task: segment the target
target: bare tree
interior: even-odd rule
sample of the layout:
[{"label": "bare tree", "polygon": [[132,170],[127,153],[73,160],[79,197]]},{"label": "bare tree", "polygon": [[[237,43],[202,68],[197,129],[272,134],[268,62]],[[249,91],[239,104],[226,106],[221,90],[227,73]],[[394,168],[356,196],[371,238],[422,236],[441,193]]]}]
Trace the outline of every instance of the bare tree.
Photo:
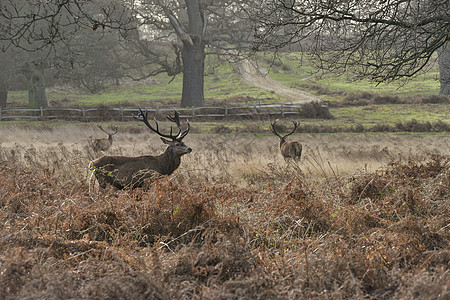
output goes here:
[{"label": "bare tree", "polygon": [[45,1],[25,0],[3,0],[1,5],[0,14],[0,40],[8,43],[2,45],[2,50],[12,47],[29,52],[34,52],[38,50],[44,50],[49,53],[55,50],[59,43],[65,43],[75,36],[80,29],[85,28],[90,28],[94,31],[107,28],[120,30],[124,34],[136,28],[136,21],[130,14],[129,8],[120,0],[87,0],[83,1],[77,0]]},{"label": "bare tree", "polygon": [[[0,53],[0,67],[2,71],[0,73],[0,107],[6,107],[7,101],[8,91],[10,87],[10,83],[15,79],[13,75],[15,67],[14,62],[14,54],[12,50],[8,50]],[[0,40],[0,48],[3,43]]]},{"label": "bare tree", "polygon": [[276,121],[272,122],[271,125],[271,129],[274,134],[279,137],[280,141],[280,151],[286,162],[289,162],[291,159],[296,161],[300,160],[302,151],[302,144],[296,141],[286,141],[286,138],[295,132],[299,125],[300,124],[294,121],[292,122],[294,126],[293,130],[289,133],[282,136],[276,131],[276,125],[278,121],[277,119]]},{"label": "bare tree", "polygon": [[[16,49],[10,48],[0,51],[0,66],[1,70],[0,75],[0,107],[6,107],[8,98],[8,91],[22,89],[22,90],[26,89],[32,85],[26,80],[32,80],[36,83],[36,79],[31,76],[26,76],[33,74],[32,69],[34,66],[27,68],[27,64],[30,60]],[[3,41],[0,41],[0,49],[7,44]],[[38,90],[37,86],[31,92]],[[38,75],[38,81],[40,75],[35,73],[35,76]],[[42,78],[42,83],[47,81]],[[40,107],[36,105],[33,107]]]},{"label": "bare tree", "polygon": [[17,0],[3,0],[0,6],[0,52],[14,51],[17,57],[20,57],[22,64],[19,70],[28,78],[29,106],[34,107],[48,107],[44,75],[46,69],[61,65],[60,61],[71,61],[72,69],[77,63],[76,58],[83,57],[79,52],[77,57],[71,49],[71,42],[78,40],[80,31],[87,28],[91,31],[97,32],[97,41],[101,42],[106,30],[119,30],[124,34],[130,30],[134,30],[136,25],[133,18],[130,18],[129,11],[126,7],[118,4],[118,0],[106,1],[82,1],[74,0],[52,1]]},{"label": "bare tree", "polygon": [[[142,33],[139,40],[133,44],[139,47],[140,53],[150,57],[161,57],[159,51],[155,51],[155,40],[160,47],[165,44],[166,53],[171,49],[173,54],[170,60],[166,59],[161,60],[160,69],[165,71],[170,75],[183,74],[183,82],[181,106],[204,106],[204,90],[205,56],[210,53],[228,55],[236,53],[237,49],[248,49],[251,32],[246,12],[252,5],[251,1],[241,0],[220,0],[216,1],[206,0],[148,0],[142,2],[134,8],[139,20],[142,20]],[[147,43],[154,46],[148,48]]]},{"label": "bare tree", "polygon": [[103,129],[101,125],[97,125],[98,128],[102,131],[108,135],[108,138],[100,139],[90,139],[89,143],[93,150],[97,152],[100,151],[106,151],[112,146],[113,142],[113,137],[118,131],[118,127],[116,124],[114,132],[108,132]]},{"label": "bare tree", "polygon": [[[87,90],[92,93],[100,93],[112,84],[117,85],[121,79],[126,78],[129,71],[130,73],[129,60],[129,56],[123,49],[123,45],[128,42],[116,31],[109,29],[94,31],[90,28],[84,28],[79,30],[73,38],[58,47],[54,54],[52,62],[52,67],[59,82],[73,86],[79,89]],[[139,61],[142,65],[143,60]]]},{"label": "bare tree", "polygon": [[94,171],[100,186],[105,188],[108,183],[119,189],[130,188],[132,189],[144,186],[145,180],[156,174],[163,175],[170,175],[177,169],[181,162],[181,156],[189,153],[193,150],[181,141],[188,133],[190,129],[189,121],[187,121],[187,128],[183,131],[179,118],[179,113],[174,110],[174,116],[167,116],[168,119],[176,124],[179,130],[177,134],[172,134],[172,126],[169,134],[164,134],[159,131],[159,125],[155,119],[156,128],[151,125],[148,120],[148,112],[144,112],[140,109],[140,114],[134,119],[141,121],[152,131],[156,133],[160,136],[163,143],[168,145],[164,153],[158,156],[150,156],[148,155],[135,157],[115,156],[103,156],[90,162],[90,169]]},{"label": "bare tree", "polygon": [[[252,6],[251,2],[243,0],[145,0],[141,1],[123,0],[84,0],[43,1],[25,0],[4,0],[0,12],[0,40],[9,41],[9,45],[28,51],[43,49],[50,52],[56,49],[55,45],[68,42],[78,34],[79,28],[89,28],[98,33],[100,39],[104,30],[117,30],[127,42],[127,51],[123,53],[130,53],[131,61],[135,61],[137,56],[141,57],[140,67],[146,66],[138,71],[129,72],[128,75],[137,79],[163,72],[173,76],[183,73],[182,106],[204,106],[204,88],[205,56],[210,52],[224,54],[224,52],[248,47],[251,34],[245,13]],[[170,51],[172,55],[166,55]]]},{"label": "bare tree", "polygon": [[44,74],[44,70],[46,69],[46,63],[38,61],[26,61],[22,66],[22,72],[27,79],[28,87],[28,97],[29,107],[34,108],[38,108],[42,107],[45,108],[49,106],[46,91],[46,86]]},{"label": "bare tree", "polygon": [[255,50],[285,51],[294,45],[313,57],[319,68],[330,71],[351,71],[358,78],[368,78],[377,83],[409,78],[428,69],[435,53],[438,51],[442,94],[450,94],[450,71],[449,67],[450,55],[449,35],[450,31],[450,15],[449,2],[445,0],[382,0],[378,1],[360,0],[339,0],[333,1],[311,0],[302,1],[292,0],[266,0],[260,9],[254,11]]},{"label": "bare tree", "polygon": [[6,80],[2,80],[0,77],[0,108],[2,108],[6,107],[7,101],[7,95],[8,93],[7,84]]}]

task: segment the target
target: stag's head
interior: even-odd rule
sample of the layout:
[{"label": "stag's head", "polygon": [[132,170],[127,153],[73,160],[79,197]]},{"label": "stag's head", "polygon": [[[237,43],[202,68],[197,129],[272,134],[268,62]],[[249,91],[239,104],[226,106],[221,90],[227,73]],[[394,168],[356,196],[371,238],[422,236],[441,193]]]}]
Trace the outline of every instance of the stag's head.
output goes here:
[{"label": "stag's head", "polygon": [[282,136],[278,133],[277,132],[275,126],[276,128],[276,122],[277,124],[278,120],[273,121],[275,122],[271,122],[271,129],[274,134],[280,138],[280,148],[286,142],[286,138],[290,135],[294,133],[297,128],[298,128],[299,124],[298,122],[293,121],[291,122],[295,125],[294,126],[293,130],[289,133],[283,136]]},{"label": "stag's head", "polygon": [[113,127],[115,128],[114,132],[109,132],[105,131],[101,125],[97,125],[98,128],[102,131],[108,135],[108,138],[111,142],[113,139],[113,137],[116,133],[117,135],[118,130],[118,126],[116,125]]},{"label": "stag's head", "polygon": [[151,130],[159,135],[164,144],[168,144],[168,150],[173,151],[177,156],[181,156],[188,153],[192,152],[192,149],[184,144],[182,140],[188,133],[190,129],[190,124],[187,119],[187,128],[183,130],[180,123],[179,114],[175,109],[174,112],[174,116],[166,116],[168,120],[176,124],[178,129],[178,133],[174,134],[173,133],[172,125],[170,129],[170,134],[164,134],[159,131],[159,126],[155,118],[154,121],[156,126],[154,127],[150,124],[148,120],[148,112],[146,109],[145,113],[139,108],[140,112],[138,116],[134,116],[135,119],[141,121]]}]

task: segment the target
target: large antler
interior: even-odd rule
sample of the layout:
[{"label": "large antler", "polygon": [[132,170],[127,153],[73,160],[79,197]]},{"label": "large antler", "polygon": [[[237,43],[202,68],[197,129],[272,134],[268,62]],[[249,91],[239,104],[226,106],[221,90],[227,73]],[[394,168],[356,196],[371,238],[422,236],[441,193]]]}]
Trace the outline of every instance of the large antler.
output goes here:
[{"label": "large antler", "polygon": [[171,115],[166,116],[167,119],[171,121],[176,123],[177,127],[179,128],[179,132],[177,137],[176,139],[180,141],[187,135],[190,129],[190,124],[188,119],[187,122],[187,129],[185,130],[182,129],[179,118],[179,114],[174,108],[174,117],[170,116]]},{"label": "large antler", "polygon": [[275,122],[271,122],[271,124],[272,132],[276,135],[281,139],[284,139],[295,132],[299,125],[299,123],[295,121],[293,121],[291,122],[295,125],[294,126],[293,130],[289,133],[285,135],[282,138],[276,131],[275,126],[278,121],[278,120],[273,121]]},{"label": "large antler", "polygon": [[281,139],[283,138],[276,132],[275,126],[278,121],[279,120],[274,120],[276,121],[271,122],[271,128],[273,133]]},{"label": "large antler", "polygon": [[100,125],[97,125],[97,127],[105,133],[112,136],[113,135],[115,135],[118,131],[118,127],[119,126],[115,125],[115,131],[113,133],[109,133],[103,129],[104,128]]},{"label": "large antler", "polygon": [[182,129],[179,118],[179,114],[174,108],[174,117],[170,116],[166,116],[168,120],[172,121],[172,122],[176,123],[177,126],[179,130],[179,132],[175,135],[172,134],[173,130],[171,126],[169,135],[161,133],[159,130],[159,127],[158,123],[154,117],[154,121],[156,125],[156,129],[149,123],[148,118],[148,112],[146,109],[145,114],[145,116],[143,112],[140,107],[139,109],[140,113],[138,116],[133,116],[135,119],[144,122],[145,125],[153,131],[162,137],[169,138],[173,140],[176,140],[181,141],[188,133],[190,129],[190,124],[188,120],[187,121],[187,129],[185,130]]}]

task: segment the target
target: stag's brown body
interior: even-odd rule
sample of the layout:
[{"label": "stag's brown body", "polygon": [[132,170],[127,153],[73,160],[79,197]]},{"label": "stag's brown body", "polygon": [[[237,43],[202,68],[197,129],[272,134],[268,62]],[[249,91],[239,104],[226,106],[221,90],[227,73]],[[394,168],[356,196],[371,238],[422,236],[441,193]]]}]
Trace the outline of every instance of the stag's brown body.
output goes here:
[{"label": "stag's brown body", "polygon": [[286,141],[286,138],[290,135],[295,132],[295,131],[299,125],[297,122],[293,122],[294,126],[294,129],[289,133],[283,136],[280,136],[277,132],[275,128],[275,126],[278,120],[275,121],[271,123],[272,132],[277,136],[280,138],[280,149],[281,153],[287,163],[291,159],[296,161],[300,160],[302,152],[302,145],[300,142],[294,141]]},{"label": "stag's brown body", "polygon": [[169,120],[174,121],[180,130],[176,136],[172,135],[172,129],[170,135],[166,135],[159,132],[157,122],[155,130],[148,122],[147,117],[141,110],[141,114],[136,119],[142,121],[153,131],[157,133],[161,136],[170,138],[173,140],[160,139],[168,146],[164,153],[158,156],[152,156],[148,155],[135,157],[115,156],[103,156],[92,161],[89,166],[94,173],[101,188],[105,188],[108,183],[119,189],[130,188],[132,189],[143,186],[147,179],[155,175],[170,175],[179,167],[181,160],[181,156],[185,154],[189,153],[193,150],[186,145],[181,141],[189,131],[189,122],[187,130],[183,131],[179,122],[179,116],[175,110],[175,118],[169,117]]},{"label": "stag's brown body", "polygon": [[281,153],[285,160],[293,159],[294,160],[300,160],[302,151],[302,144],[296,141],[285,141],[284,143],[280,143],[280,147]]},{"label": "stag's brown body", "polygon": [[[92,169],[96,169],[95,174],[100,186],[104,188],[109,184],[114,186],[119,189],[122,189],[126,187],[134,189],[132,188],[142,187],[146,179],[155,175],[155,171],[159,175],[170,175],[179,167],[181,160],[180,155],[176,153],[174,147],[168,147],[163,154],[156,156],[152,156],[148,155],[135,157],[113,156],[103,156],[91,162],[90,167]],[[186,152],[190,152],[188,149]]]}]

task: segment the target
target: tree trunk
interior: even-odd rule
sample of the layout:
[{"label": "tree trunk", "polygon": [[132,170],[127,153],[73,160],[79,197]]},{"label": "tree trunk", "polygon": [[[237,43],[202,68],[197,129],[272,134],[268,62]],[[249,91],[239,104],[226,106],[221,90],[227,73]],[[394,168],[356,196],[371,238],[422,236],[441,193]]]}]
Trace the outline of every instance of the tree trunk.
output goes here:
[{"label": "tree trunk", "polygon": [[28,99],[30,108],[46,108],[49,106],[48,101],[46,94],[46,90],[44,76],[44,67],[35,65],[32,63],[25,63],[25,71],[28,83]]},{"label": "tree trunk", "polygon": [[0,107],[6,107],[7,101],[7,86],[6,82],[2,81],[0,81]]},{"label": "tree trunk", "polygon": [[200,107],[204,105],[204,78],[205,44],[203,40],[204,34],[204,28],[205,22],[199,0],[185,0],[188,22],[188,35],[187,35],[182,25],[176,25],[177,32],[183,43],[182,55],[183,69],[183,87],[181,103],[181,107],[192,106]]},{"label": "tree trunk", "polygon": [[204,46],[203,42],[197,43],[194,40],[194,45],[187,45],[185,44],[182,50],[183,72],[183,84],[181,104],[182,107],[186,107],[191,106],[200,107],[204,106],[204,63],[205,57]]},{"label": "tree trunk", "polygon": [[446,95],[450,95],[450,45],[447,41],[442,47],[438,49],[438,56],[439,56],[438,60],[440,76],[440,94]]}]

